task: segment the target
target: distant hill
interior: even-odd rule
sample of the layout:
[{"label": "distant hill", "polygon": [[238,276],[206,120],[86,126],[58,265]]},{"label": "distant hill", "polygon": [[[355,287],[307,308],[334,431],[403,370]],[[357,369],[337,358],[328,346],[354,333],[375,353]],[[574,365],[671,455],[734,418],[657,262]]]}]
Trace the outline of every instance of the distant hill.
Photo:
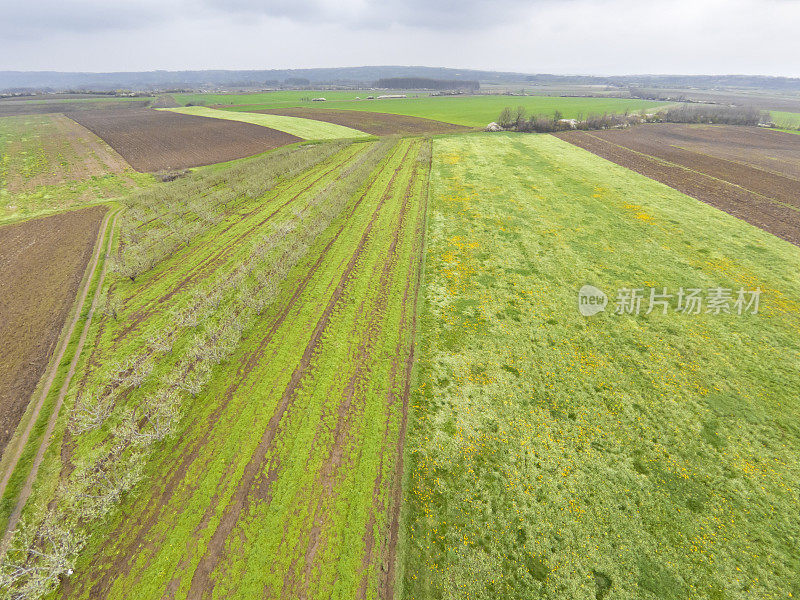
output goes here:
[{"label": "distant hill", "polygon": [[524,82],[527,74],[505,72],[464,70],[415,66],[367,66],[358,67],[274,70],[227,70],[84,73],[45,71],[36,72],[0,71],[0,90],[42,90],[57,91],[81,89],[90,89],[99,91],[121,89],[146,90],[211,87],[266,87],[284,85],[374,85],[380,79],[404,77],[417,77],[436,80],[479,81],[486,83],[503,83]]},{"label": "distant hill", "polygon": [[460,81],[475,81],[485,84],[554,85],[603,85],[622,88],[632,86],[663,88],[748,88],[781,91],[800,91],[800,79],[794,78],[739,75],[709,76],[655,75],[604,76],[539,74],[416,66],[364,66],[354,67],[301,69],[160,71],[93,73],[43,71],[34,72],[12,71],[0,71],[0,91],[40,90],[53,91],[78,90],[165,90],[174,89],[272,87],[287,86],[355,85],[370,86],[382,79],[409,78]]}]

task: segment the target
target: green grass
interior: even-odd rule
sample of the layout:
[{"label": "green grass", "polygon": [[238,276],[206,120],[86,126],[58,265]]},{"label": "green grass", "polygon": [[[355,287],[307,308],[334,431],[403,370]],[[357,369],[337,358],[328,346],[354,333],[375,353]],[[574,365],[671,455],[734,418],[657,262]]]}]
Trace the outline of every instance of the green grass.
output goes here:
[{"label": "green grass", "polygon": [[[565,118],[575,118],[592,114],[621,113],[626,110],[655,109],[666,104],[640,100],[597,98],[571,98],[536,96],[516,97],[492,95],[483,96],[433,97],[352,101],[333,100],[322,103],[313,103],[314,108],[325,108],[368,111],[413,116],[473,127],[484,126],[497,119],[504,107],[524,106],[529,115],[544,114],[551,115],[558,109]],[[297,106],[310,106],[311,102],[266,101],[259,103],[245,104],[224,109],[232,111],[248,111]]]},{"label": "green grass", "polygon": [[[435,140],[426,259],[425,307],[420,331],[419,376],[408,448],[410,485],[407,492],[404,598],[539,598],[659,600],[693,598],[788,598],[800,594],[800,562],[797,551],[800,471],[798,336],[800,329],[800,249],[698,201],[547,135],[480,134]],[[613,315],[616,289],[662,287],[762,288],[761,311],[758,315]],[[608,311],[587,319],[578,313],[576,293],[585,284],[596,285],[611,296]]]},{"label": "green grass", "polygon": [[800,113],[796,113],[779,111],[771,111],[770,116],[772,120],[779,128],[796,130],[800,129]]},{"label": "green grass", "polygon": [[180,108],[159,109],[186,114],[238,121],[254,124],[278,130],[308,140],[342,139],[371,138],[371,135],[348,127],[330,123],[308,119],[267,114],[243,113],[226,111],[198,106]]},{"label": "green grass", "polygon": [[[117,154],[87,130],[82,137],[72,138],[64,132],[64,122],[72,123],[61,115],[26,115],[0,118],[0,224],[77,207],[121,196],[136,188],[145,187],[155,182],[153,175],[139,173],[128,167],[116,172],[107,172],[109,157]],[[98,153],[89,144],[89,139],[104,151]]]}]

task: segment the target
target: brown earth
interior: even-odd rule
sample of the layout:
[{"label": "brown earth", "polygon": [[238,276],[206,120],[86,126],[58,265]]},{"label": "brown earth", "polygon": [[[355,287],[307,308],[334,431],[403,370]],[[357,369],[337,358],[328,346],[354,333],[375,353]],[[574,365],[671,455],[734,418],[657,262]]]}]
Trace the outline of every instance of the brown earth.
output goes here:
[{"label": "brown earth", "polygon": [[468,127],[446,123],[434,120],[409,116],[359,111],[328,109],[302,108],[283,108],[254,111],[252,112],[305,118],[337,124],[355,129],[378,136],[400,134],[427,134],[456,133],[468,131]]},{"label": "brown earth", "polygon": [[187,168],[213,164],[254,155],[277,147],[301,141],[298,137],[268,128],[247,123],[169,112],[171,111],[141,110],[107,111],[85,111],[70,113],[70,117],[103,139],[122,156],[138,171],[145,172]]},{"label": "brown earth", "polygon": [[122,100],[79,101],[36,101],[28,102],[16,100],[0,100],[0,117],[22,115],[62,113],[69,113],[81,111],[93,111],[112,110],[116,111],[141,110],[149,106],[152,98],[144,98],[140,100]]},{"label": "brown earth", "polygon": [[57,343],[61,329],[75,298],[87,264],[90,258],[106,208],[99,206],[0,227],[0,339],[3,343],[3,351],[0,357],[0,452],[5,448],[27,406],[28,401],[44,371]]},{"label": "brown earth", "polygon": [[796,135],[745,127],[672,124],[647,124],[626,129],[590,132],[572,131],[556,134],[562,139],[687,194],[795,244],[800,246],[800,139]]}]

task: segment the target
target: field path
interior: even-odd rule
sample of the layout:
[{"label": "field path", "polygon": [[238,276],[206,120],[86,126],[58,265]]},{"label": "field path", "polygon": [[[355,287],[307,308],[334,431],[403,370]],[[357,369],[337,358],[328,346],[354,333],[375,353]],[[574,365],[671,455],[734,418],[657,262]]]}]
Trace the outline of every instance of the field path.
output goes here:
[{"label": "field path", "polygon": [[[112,216],[110,212],[104,219],[100,227],[94,254],[88,267],[84,285],[77,301],[73,319],[50,366],[36,405],[22,436],[17,442],[0,484],[0,496],[1,498],[26,446],[44,403],[49,394],[56,377],[59,366],[82,312],[99,260],[104,243],[108,254],[113,235],[109,234],[106,241],[107,231],[112,233],[118,213],[114,213],[111,227],[106,227]],[[81,354],[88,332],[93,314],[99,301],[103,282],[108,268],[105,260],[84,327],[52,413],[45,433],[19,497],[10,517],[0,545],[0,554],[4,554],[30,494],[40,466],[57,422],[59,413]]]}]

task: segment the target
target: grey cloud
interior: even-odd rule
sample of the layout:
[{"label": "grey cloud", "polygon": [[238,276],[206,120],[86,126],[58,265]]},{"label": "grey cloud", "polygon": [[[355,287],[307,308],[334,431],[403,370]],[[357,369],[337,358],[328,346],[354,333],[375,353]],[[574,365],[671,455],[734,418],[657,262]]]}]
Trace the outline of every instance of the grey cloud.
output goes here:
[{"label": "grey cloud", "polygon": [[164,3],[158,4],[150,1],[140,2],[113,3],[87,0],[69,2],[49,0],[39,0],[32,2],[1,2],[0,7],[3,17],[0,21],[0,35],[12,38],[37,38],[60,32],[73,33],[91,33],[99,31],[130,30],[149,26],[168,17],[168,13]]},{"label": "grey cloud", "polygon": [[386,2],[367,1],[350,3],[333,3],[320,0],[278,0],[265,3],[254,0],[200,0],[206,8],[230,15],[243,14],[289,19],[300,22],[327,23],[355,28],[383,28],[395,25],[435,30],[464,30],[487,29],[514,21],[528,14],[536,5],[553,4],[556,0],[499,0],[492,2],[477,0],[393,0]]}]

